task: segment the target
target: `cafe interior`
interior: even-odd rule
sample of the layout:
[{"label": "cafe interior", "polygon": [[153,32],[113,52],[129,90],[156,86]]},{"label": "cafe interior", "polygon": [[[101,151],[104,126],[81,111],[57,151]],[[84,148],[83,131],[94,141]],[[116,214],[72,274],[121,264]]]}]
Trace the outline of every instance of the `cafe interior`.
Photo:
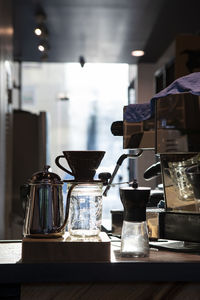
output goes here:
[{"label": "cafe interior", "polygon": [[43,0],[0,0],[0,253],[0,299],[37,299],[39,294],[41,299],[182,299],[199,299],[200,265],[200,149],[200,31],[199,15],[200,2],[193,0]]}]

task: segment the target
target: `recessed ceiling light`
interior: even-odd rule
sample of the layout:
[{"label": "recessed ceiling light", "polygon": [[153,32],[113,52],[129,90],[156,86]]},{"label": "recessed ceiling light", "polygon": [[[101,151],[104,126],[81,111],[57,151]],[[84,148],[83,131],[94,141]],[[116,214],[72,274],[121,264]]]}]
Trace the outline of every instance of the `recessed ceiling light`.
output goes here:
[{"label": "recessed ceiling light", "polygon": [[37,27],[37,29],[36,27],[34,31],[37,36],[40,36],[42,34],[42,30],[41,29]]},{"label": "recessed ceiling light", "polygon": [[38,36],[46,37],[47,39],[48,35],[48,31],[46,26],[43,22],[42,24],[37,24],[37,25],[34,30],[34,33]]},{"label": "recessed ceiling light", "polygon": [[38,50],[42,52],[44,52],[45,50],[45,52],[49,50],[50,49],[48,41],[49,40],[43,39],[39,41],[38,46]]},{"label": "recessed ceiling light", "polygon": [[134,56],[139,57],[144,55],[144,51],[142,50],[135,50],[131,52],[131,55]]},{"label": "recessed ceiling light", "polygon": [[40,44],[39,46],[38,44],[38,50],[42,52],[45,51],[45,47],[44,46]]}]

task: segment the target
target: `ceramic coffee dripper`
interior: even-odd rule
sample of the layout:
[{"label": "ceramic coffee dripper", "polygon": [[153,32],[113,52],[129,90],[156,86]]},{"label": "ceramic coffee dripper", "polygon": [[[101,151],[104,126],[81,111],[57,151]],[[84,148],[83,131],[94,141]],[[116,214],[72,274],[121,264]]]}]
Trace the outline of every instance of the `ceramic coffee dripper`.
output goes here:
[{"label": "ceramic coffee dripper", "polygon": [[[63,155],[57,156],[55,160],[56,165],[61,169],[67,173],[73,176],[75,181],[92,181],[97,169],[98,168],[105,153],[105,151],[63,151]],[[71,171],[68,170],[60,164],[60,160],[61,158],[65,158],[66,159],[71,170]]]}]

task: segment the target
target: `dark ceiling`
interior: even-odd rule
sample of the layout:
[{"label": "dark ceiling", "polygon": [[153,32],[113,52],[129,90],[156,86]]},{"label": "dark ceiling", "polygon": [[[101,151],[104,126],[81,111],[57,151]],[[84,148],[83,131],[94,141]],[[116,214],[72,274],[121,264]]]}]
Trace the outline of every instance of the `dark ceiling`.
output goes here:
[{"label": "dark ceiling", "polygon": [[139,60],[131,56],[132,49],[143,49],[146,54],[140,61],[153,63],[161,56],[164,51],[172,42],[178,34],[198,34],[200,30],[200,0],[43,0],[39,1],[33,0],[13,0],[14,24],[14,59],[24,61],[41,61],[41,53],[37,50],[38,38],[34,35],[33,31],[36,24],[35,12],[42,8],[46,15],[46,23],[48,30],[48,39],[50,47],[47,61],[52,62],[78,62],[80,55],[84,56],[86,62],[124,63],[133,64]]}]

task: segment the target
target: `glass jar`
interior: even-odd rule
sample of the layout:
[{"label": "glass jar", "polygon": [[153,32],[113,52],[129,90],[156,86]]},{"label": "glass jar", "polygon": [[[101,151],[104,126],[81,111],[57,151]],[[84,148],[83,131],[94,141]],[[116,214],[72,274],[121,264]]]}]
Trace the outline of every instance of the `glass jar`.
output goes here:
[{"label": "glass jar", "polygon": [[124,257],[145,257],[149,255],[149,242],[147,226],[146,221],[138,222],[127,221],[123,221],[122,231],[121,242],[121,255]]},{"label": "glass jar", "polygon": [[[102,189],[103,185],[102,182],[90,182],[88,183],[79,183],[75,185],[71,192],[70,199],[69,213],[68,222],[68,230],[71,236],[76,236],[85,237],[91,236],[95,236],[99,234],[101,229],[102,215]],[[71,184],[68,184],[68,189],[70,189]]]}]

